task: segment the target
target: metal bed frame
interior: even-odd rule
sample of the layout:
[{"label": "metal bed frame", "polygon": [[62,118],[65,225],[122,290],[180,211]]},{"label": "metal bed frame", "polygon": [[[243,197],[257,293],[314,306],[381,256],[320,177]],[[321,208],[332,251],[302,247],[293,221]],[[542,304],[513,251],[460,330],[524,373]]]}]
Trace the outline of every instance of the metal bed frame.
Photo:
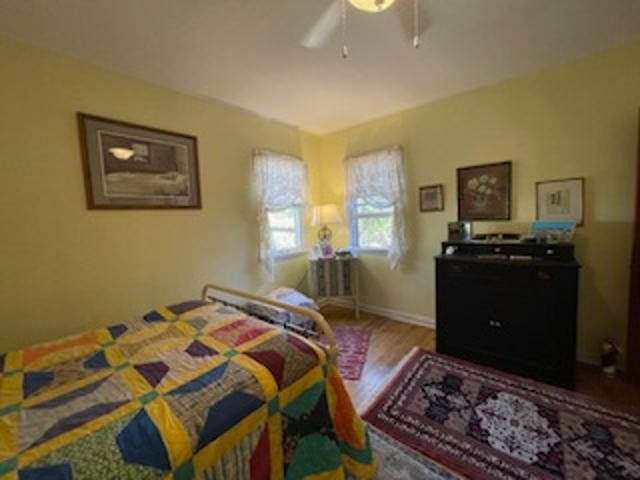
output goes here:
[{"label": "metal bed frame", "polygon": [[206,284],[202,290],[202,301],[209,301],[208,290],[214,290],[234,296],[263,303],[283,309],[293,313],[305,316],[309,318],[315,323],[326,338],[328,343],[328,357],[330,362],[337,362],[338,352],[335,336],[328,322],[323,315],[316,311],[306,308],[287,304],[265,297],[238,290],[212,284]]}]

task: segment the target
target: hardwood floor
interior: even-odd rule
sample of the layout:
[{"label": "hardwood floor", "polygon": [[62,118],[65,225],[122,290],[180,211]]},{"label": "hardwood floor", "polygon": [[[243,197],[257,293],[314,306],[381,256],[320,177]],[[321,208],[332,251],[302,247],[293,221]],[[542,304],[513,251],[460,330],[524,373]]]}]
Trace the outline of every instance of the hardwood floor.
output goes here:
[{"label": "hardwood floor", "polygon": [[[361,381],[344,381],[359,412],[387,382],[395,366],[415,345],[428,350],[435,350],[435,331],[429,328],[403,323],[363,312],[360,320],[355,320],[351,310],[330,305],[323,308],[322,312],[332,325],[348,325],[369,328],[372,332],[370,346]],[[596,367],[578,363],[576,383],[578,392],[594,398],[614,408],[640,416],[640,384],[634,384],[621,374],[612,378],[605,375]]]}]

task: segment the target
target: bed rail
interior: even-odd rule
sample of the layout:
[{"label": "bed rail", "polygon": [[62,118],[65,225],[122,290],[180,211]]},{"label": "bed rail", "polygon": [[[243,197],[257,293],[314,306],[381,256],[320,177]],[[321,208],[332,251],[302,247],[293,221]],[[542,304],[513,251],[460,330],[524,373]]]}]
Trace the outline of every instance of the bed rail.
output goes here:
[{"label": "bed rail", "polygon": [[234,296],[259,302],[280,308],[296,314],[302,315],[311,319],[325,336],[328,342],[328,352],[329,360],[335,363],[337,359],[338,353],[335,336],[329,324],[322,314],[316,311],[306,308],[287,304],[265,297],[233,289],[212,284],[207,284],[203,287],[202,294],[202,300],[208,300],[208,290],[216,290]]}]

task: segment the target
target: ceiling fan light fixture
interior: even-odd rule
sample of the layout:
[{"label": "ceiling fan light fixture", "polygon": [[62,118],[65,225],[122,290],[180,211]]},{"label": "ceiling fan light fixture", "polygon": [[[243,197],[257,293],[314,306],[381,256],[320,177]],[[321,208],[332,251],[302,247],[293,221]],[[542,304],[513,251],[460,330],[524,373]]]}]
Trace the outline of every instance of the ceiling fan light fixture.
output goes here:
[{"label": "ceiling fan light fixture", "polygon": [[364,11],[376,13],[385,10],[391,6],[396,0],[349,0],[349,3],[356,8]]}]

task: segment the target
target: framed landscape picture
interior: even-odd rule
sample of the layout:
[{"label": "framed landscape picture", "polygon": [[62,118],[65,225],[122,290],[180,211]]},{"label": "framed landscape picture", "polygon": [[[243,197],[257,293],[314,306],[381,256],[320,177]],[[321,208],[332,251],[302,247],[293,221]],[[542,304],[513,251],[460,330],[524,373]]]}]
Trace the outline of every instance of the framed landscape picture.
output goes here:
[{"label": "framed landscape picture", "polygon": [[499,220],[511,220],[511,179],[512,163],[509,161],[461,168],[457,169],[458,207],[458,216],[460,221]]},{"label": "framed landscape picture", "polygon": [[89,209],[193,208],[201,208],[197,150],[197,139],[192,136],[79,113],[78,118],[86,187],[87,205]]},{"label": "framed landscape picture", "polygon": [[562,179],[538,182],[536,184],[536,216],[538,220],[562,220],[575,221],[578,226],[582,226],[584,222],[584,178],[571,178],[567,179]]},{"label": "framed landscape picture", "polygon": [[429,212],[444,211],[443,184],[439,184],[437,185],[424,186],[419,188],[419,194],[420,212]]}]

